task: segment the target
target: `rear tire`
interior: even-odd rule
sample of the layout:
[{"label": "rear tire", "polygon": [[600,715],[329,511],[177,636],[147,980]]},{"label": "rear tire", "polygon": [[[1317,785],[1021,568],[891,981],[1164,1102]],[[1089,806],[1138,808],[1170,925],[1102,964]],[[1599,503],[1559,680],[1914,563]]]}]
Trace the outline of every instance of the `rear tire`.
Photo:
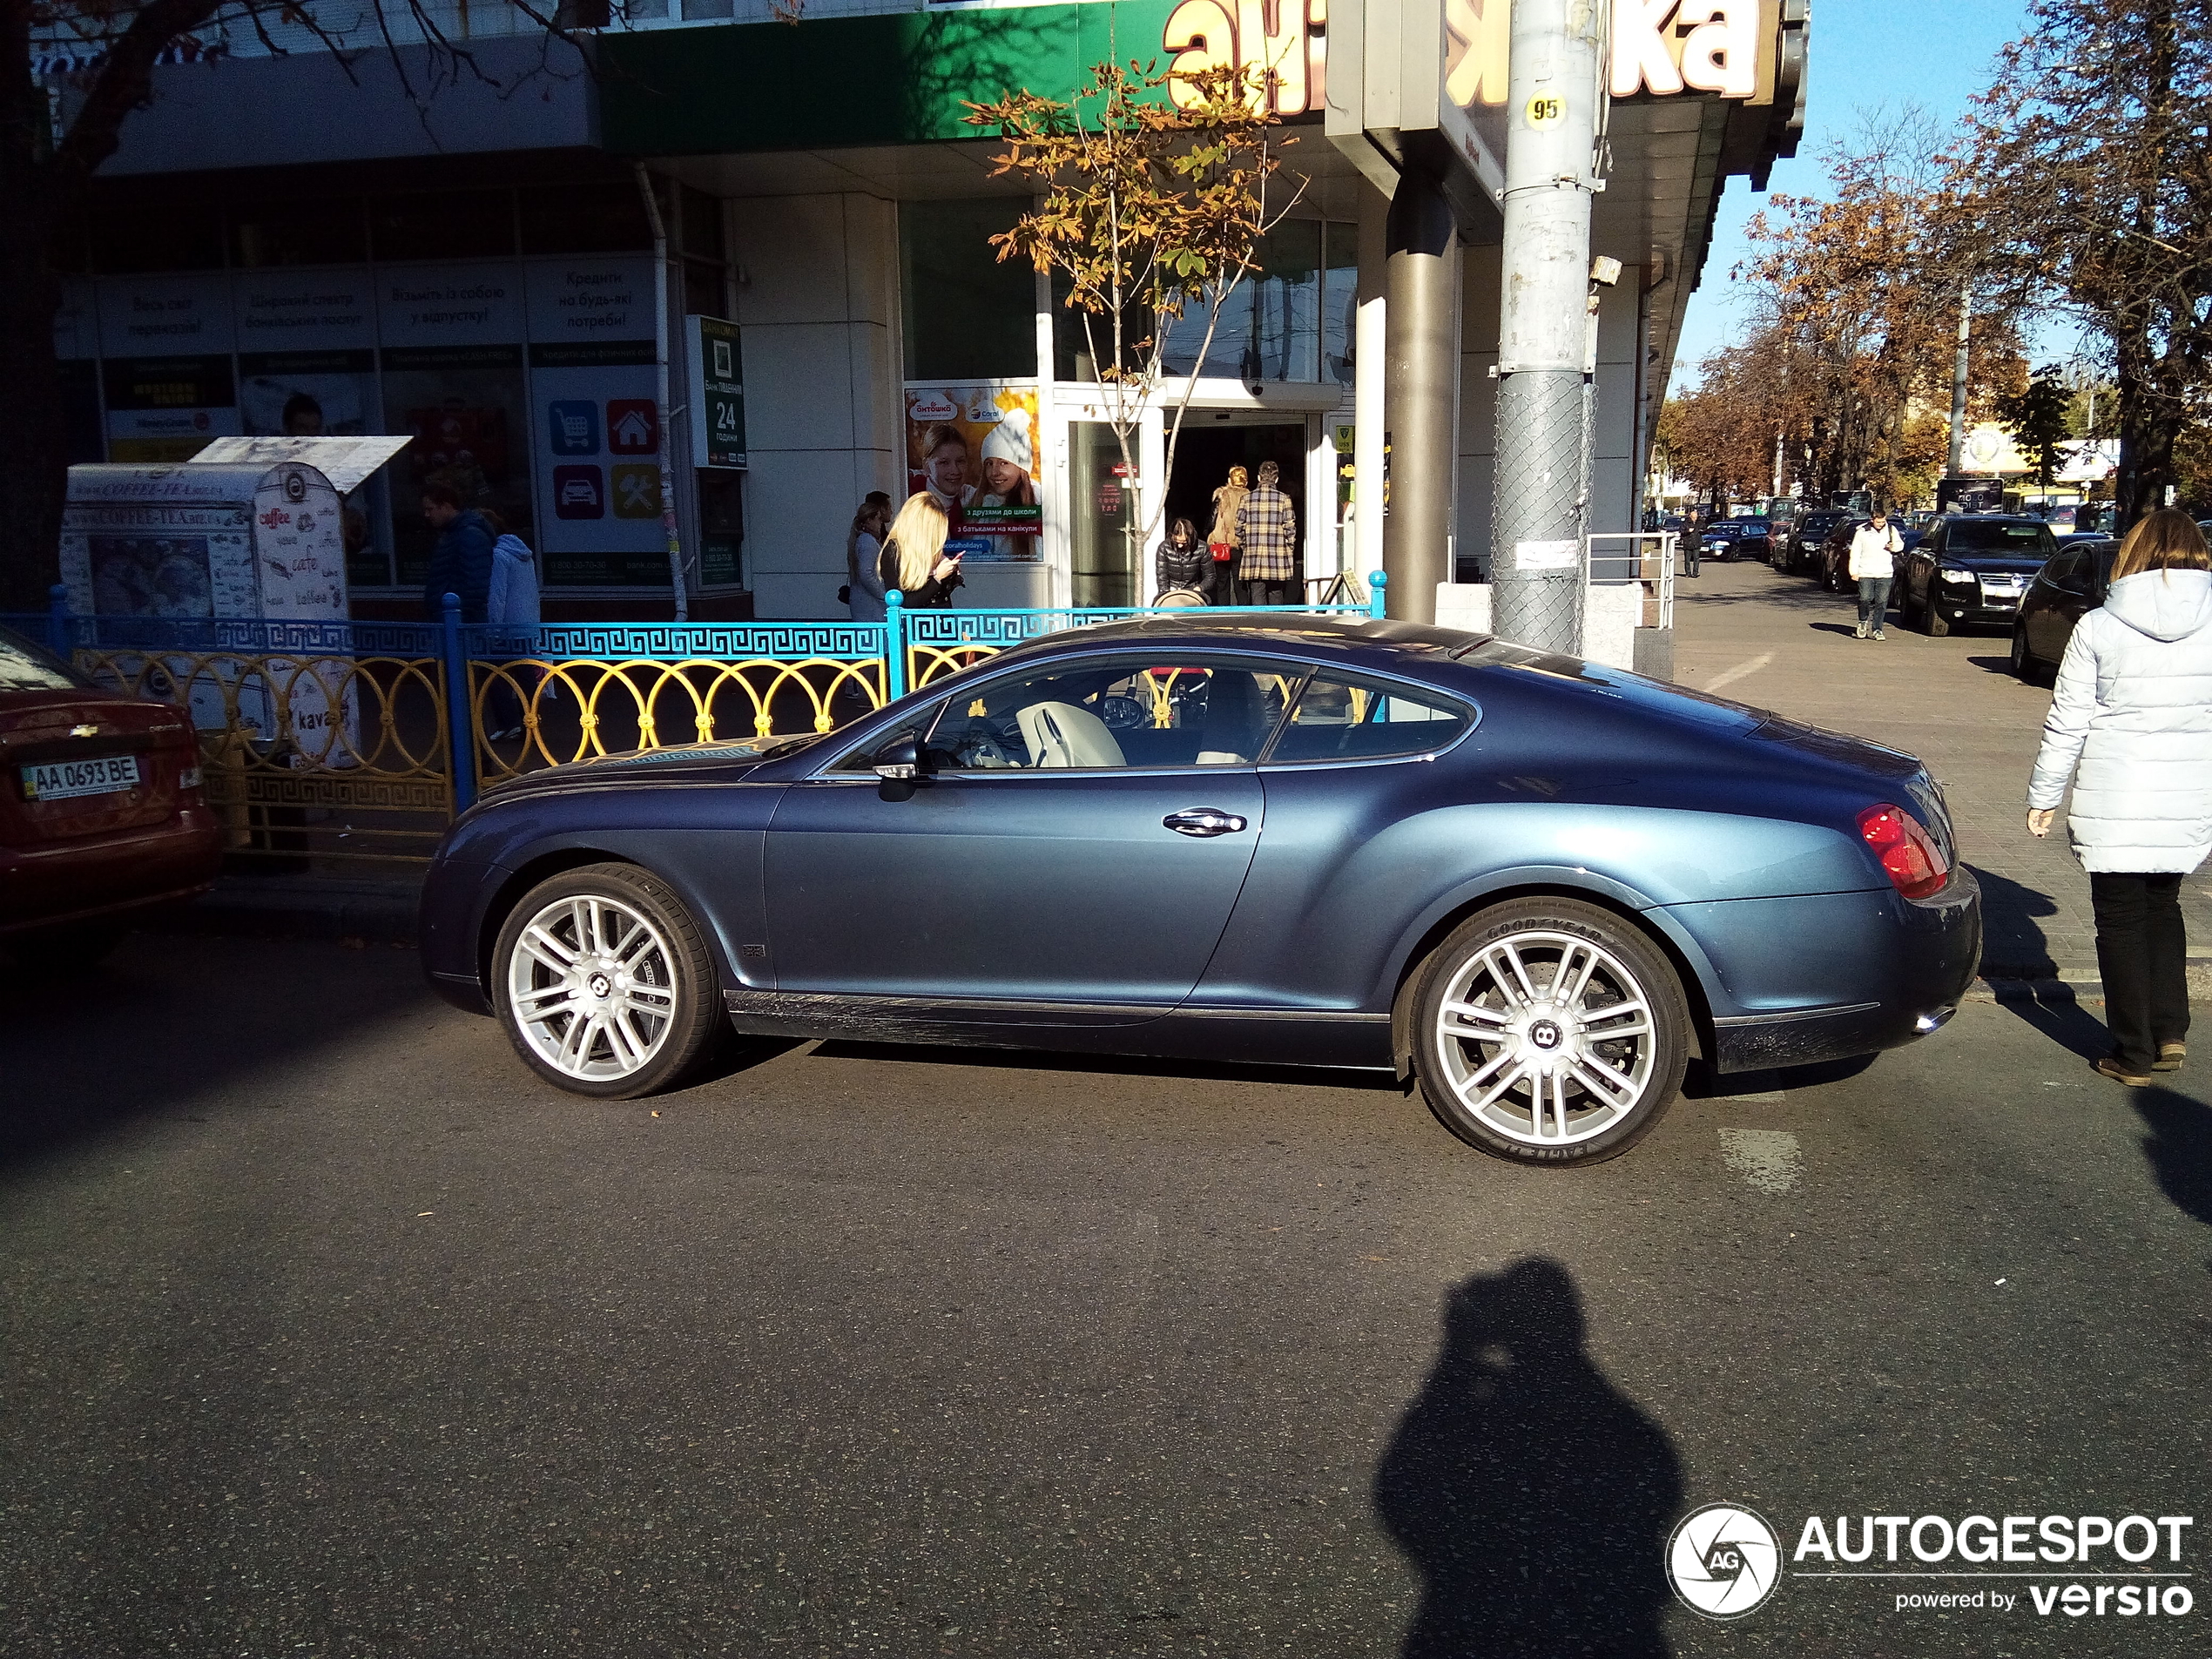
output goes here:
[{"label": "rear tire", "polygon": [[1612,913],[1582,901],[1541,897],[1509,901],[1480,912],[1453,931],[1407,989],[1413,997],[1414,1070],[1430,1109],[1451,1132],[1480,1150],[1513,1161],[1555,1166],[1595,1163],[1626,1151],[1653,1128],[1679,1090],[1688,1053],[1688,1011],[1672,966],[1642,932]]},{"label": "rear tire", "polygon": [[538,885],[523,898],[501,928],[489,973],[496,1013],[520,1056],[540,1077],[570,1093],[602,1099],[632,1099],[675,1086],[708,1058],[729,1029],[713,960],[700,929],[666,882],[634,865],[605,862],[565,872]]}]

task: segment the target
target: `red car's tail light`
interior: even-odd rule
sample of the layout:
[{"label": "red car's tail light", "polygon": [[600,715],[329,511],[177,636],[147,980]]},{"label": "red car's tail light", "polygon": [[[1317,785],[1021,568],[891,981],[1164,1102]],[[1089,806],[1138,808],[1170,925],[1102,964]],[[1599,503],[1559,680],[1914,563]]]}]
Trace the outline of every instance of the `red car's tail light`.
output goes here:
[{"label": "red car's tail light", "polygon": [[1948,867],[1941,850],[1916,819],[1896,806],[1885,803],[1866,808],[1858,818],[1860,833],[1899,893],[1908,898],[1925,897],[1939,890],[1947,880]]}]

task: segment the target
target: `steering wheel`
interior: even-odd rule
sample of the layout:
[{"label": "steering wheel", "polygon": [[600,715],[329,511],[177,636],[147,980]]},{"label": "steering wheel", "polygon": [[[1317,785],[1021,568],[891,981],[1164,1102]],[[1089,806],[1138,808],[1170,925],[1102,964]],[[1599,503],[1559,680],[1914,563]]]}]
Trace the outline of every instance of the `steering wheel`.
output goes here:
[{"label": "steering wheel", "polygon": [[1148,724],[1146,711],[1136,698],[1116,694],[1103,698],[1101,708],[1101,719],[1110,731],[1125,732],[1139,729]]}]

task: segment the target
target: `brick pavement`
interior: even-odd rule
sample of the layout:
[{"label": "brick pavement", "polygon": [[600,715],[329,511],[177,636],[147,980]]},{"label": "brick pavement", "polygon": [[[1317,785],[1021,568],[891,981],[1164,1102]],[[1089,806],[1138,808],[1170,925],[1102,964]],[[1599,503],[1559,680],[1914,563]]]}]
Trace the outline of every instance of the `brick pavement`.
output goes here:
[{"label": "brick pavement", "polygon": [[[1981,880],[1986,897],[1985,974],[1991,977],[2095,978],[2094,939],[2087,880],[2063,840],[2063,822],[2042,842],[2024,828],[2026,786],[2050,698],[2048,691],[2022,685],[2006,671],[2009,639],[1993,632],[1932,639],[1904,630],[1892,614],[1885,643],[1854,639],[1855,598],[1827,594],[1804,577],[1777,575],[1762,563],[1716,564],[1707,561],[1700,578],[1677,583],[1675,654],[1677,683],[1763,706],[1811,724],[1865,736],[1919,755],[1943,784],[1966,860]],[[2212,961],[2212,864],[2183,884],[2192,962]]]}]

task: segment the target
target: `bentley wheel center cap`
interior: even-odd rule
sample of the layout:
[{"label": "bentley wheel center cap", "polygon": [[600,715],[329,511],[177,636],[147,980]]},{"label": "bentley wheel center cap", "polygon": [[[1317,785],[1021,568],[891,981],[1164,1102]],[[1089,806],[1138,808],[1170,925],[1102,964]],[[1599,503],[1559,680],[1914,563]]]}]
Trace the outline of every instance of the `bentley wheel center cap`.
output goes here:
[{"label": "bentley wheel center cap", "polygon": [[1539,1020],[1529,1028],[1530,1041],[1539,1049],[1548,1051],[1559,1048],[1562,1036],[1561,1028],[1551,1020]]},{"label": "bentley wheel center cap", "polygon": [[604,973],[594,973],[588,981],[588,988],[595,997],[604,998],[610,995],[612,988],[611,981]]}]

